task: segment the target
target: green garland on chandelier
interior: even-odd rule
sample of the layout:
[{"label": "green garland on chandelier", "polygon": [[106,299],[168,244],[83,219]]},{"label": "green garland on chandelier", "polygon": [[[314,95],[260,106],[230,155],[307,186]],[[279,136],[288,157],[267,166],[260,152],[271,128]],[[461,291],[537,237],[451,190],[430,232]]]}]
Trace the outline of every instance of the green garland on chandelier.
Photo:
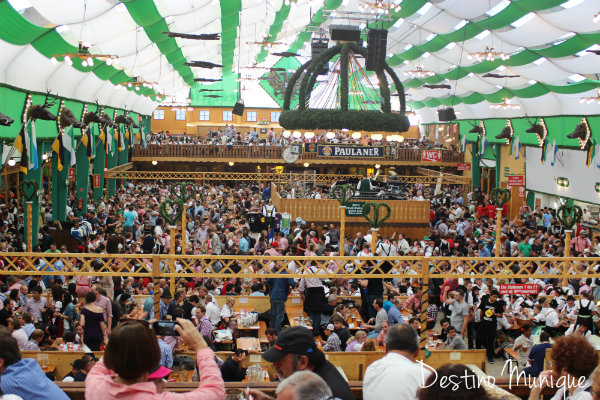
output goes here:
[{"label": "green garland on chandelier", "polygon": [[[403,85],[391,67],[385,63],[384,68],[376,72],[380,83],[380,93],[382,100],[381,111],[363,110],[348,110],[348,75],[349,65],[348,56],[350,51],[367,57],[367,50],[355,43],[344,43],[331,47],[315,58],[302,65],[291,78],[286,89],[283,111],[279,120],[280,125],[286,129],[344,129],[370,131],[404,132],[408,130],[409,124],[408,119],[405,115],[406,105]],[[319,70],[337,54],[340,54],[340,82],[339,87],[340,109],[307,109],[308,100],[316,82]],[[391,107],[390,92],[385,72],[390,76],[398,92],[401,108],[400,113],[391,113]],[[297,110],[290,110],[291,99],[294,85],[302,77],[299,90],[299,101]]]}]

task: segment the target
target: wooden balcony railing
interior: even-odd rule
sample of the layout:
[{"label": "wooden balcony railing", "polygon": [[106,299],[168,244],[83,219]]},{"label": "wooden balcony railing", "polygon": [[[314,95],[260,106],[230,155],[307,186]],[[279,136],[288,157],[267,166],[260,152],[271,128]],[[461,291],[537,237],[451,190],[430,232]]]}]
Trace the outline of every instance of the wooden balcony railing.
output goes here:
[{"label": "wooden balcony railing", "polygon": [[[138,146],[132,149],[132,158],[149,158],[153,159],[168,158],[175,160],[192,159],[196,160],[205,159],[221,159],[225,160],[232,159],[259,160],[282,160],[283,147],[275,146],[240,146],[218,145],[200,145],[190,144],[180,145],[170,144],[168,145],[148,145],[145,149]],[[373,161],[406,162],[417,163],[421,162],[422,149],[396,149],[395,154],[385,156],[381,158],[361,158],[353,157],[352,160]],[[464,161],[463,154],[447,150],[440,150],[442,154],[441,163],[459,163]],[[319,156],[315,153],[304,152],[297,162],[308,162],[312,160],[340,160],[340,157],[329,157]]]}]

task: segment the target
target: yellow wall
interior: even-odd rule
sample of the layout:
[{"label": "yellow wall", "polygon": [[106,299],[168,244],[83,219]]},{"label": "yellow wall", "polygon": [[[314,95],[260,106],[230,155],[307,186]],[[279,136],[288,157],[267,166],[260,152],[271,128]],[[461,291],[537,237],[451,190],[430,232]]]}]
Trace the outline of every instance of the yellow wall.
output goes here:
[{"label": "yellow wall", "polygon": [[[171,133],[184,133],[196,135],[206,135],[209,130],[216,130],[223,127],[226,124],[232,124],[244,131],[249,131],[256,127],[260,132],[260,128],[274,129],[279,132],[282,129],[278,122],[271,123],[271,112],[281,112],[281,109],[261,108],[245,108],[243,116],[232,115],[232,121],[222,121],[223,111],[231,111],[232,107],[186,107],[186,120],[184,121],[175,119],[176,113],[171,107],[158,107],[158,109],[164,109],[164,120],[157,120],[152,117],[151,122],[151,128],[152,132],[168,131]],[[408,139],[419,139],[419,131],[417,126],[410,126],[409,130],[401,135]],[[199,121],[199,110],[209,110],[209,121]],[[247,122],[247,111],[257,112],[257,122]],[[265,119],[269,123],[265,125],[259,125],[260,119]],[[398,134],[391,132],[379,132],[385,137],[389,134]]]}]

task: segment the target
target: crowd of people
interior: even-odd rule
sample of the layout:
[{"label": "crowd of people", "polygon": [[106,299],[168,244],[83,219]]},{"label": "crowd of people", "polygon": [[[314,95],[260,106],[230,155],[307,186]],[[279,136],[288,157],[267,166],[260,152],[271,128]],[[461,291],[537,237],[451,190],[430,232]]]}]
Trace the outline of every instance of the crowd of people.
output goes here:
[{"label": "crowd of people", "polygon": [[[174,134],[167,131],[151,133],[148,137],[148,144],[161,145],[167,145],[171,144],[182,145],[195,144],[199,145],[264,146],[280,146],[284,147],[291,144],[316,143],[349,144],[366,146],[389,145],[389,141],[384,138],[374,138],[366,133],[359,136],[353,136],[353,132],[337,132],[333,135],[325,133],[318,133],[311,137],[300,136],[296,137],[281,130],[277,132],[271,127],[266,133],[260,133],[256,128],[248,132],[237,131],[235,126],[224,125],[226,126],[210,132],[205,136],[184,134],[180,133]],[[394,145],[401,149],[445,149],[442,145],[425,140],[406,139],[401,142],[394,142]]]},{"label": "crowd of people", "polygon": [[[422,286],[417,267],[401,259],[388,270],[393,274],[415,274],[415,278],[371,279],[269,278],[181,278],[172,291],[167,280],[160,280],[157,287],[148,279],[129,277],[39,275],[15,274],[0,276],[0,321],[21,352],[53,348],[68,350],[108,351],[121,327],[133,326],[130,320],[172,319],[190,321],[180,324],[181,329],[195,330],[203,340],[194,339],[199,351],[216,345],[212,333],[216,328],[235,329],[233,306],[237,295],[269,296],[270,311],[263,316],[270,327],[268,333],[271,349],[292,329],[285,326],[285,301],[291,290],[297,290],[304,297],[304,308],[314,327],[307,340],[326,351],[357,351],[384,344],[390,353],[390,334],[398,330],[416,335],[421,329],[434,330],[448,349],[486,348],[489,363],[507,355],[505,349],[518,350],[520,368],[535,377],[543,370],[540,363],[551,338],[562,336],[588,338],[597,330],[598,314],[594,302],[600,298],[600,282],[594,278],[563,280],[553,275],[553,263],[513,263],[513,273],[525,272],[548,277],[532,279],[526,275],[512,279],[430,279],[426,328],[419,321]],[[89,201],[87,214],[76,218],[75,196],[69,195],[66,221],[55,221],[48,196],[41,197],[43,225],[35,251],[57,253],[135,254],[167,254],[173,247],[176,254],[228,255],[242,261],[245,255],[276,256],[280,255],[337,256],[343,244],[346,255],[378,258],[385,256],[464,256],[471,260],[494,255],[497,245],[502,256],[539,257],[550,259],[564,255],[564,231],[556,218],[556,210],[547,208],[532,210],[525,202],[514,220],[507,219],[506,209],[499,241],[495,236],[495,207],[483,193],[462,194],[457,188],[447,187],[437,194],[416,185],[413,189],[431,204],[429,235],[412,239],[401,234],[377,235],[375,252],[371,248],[373,231],[358,232],[355,237],[342,238],[335,222],[321,226],[303,221],[302,216],[283,216],[271,209],[269,188],[250,183],[232,185],[218,184],[199,186],[187,203],[186,241],[178,231],[172,244],[169,228],[159,213],[159,203],[173,196],[167,183],[159,182],[126,183],[109,200]],[[120,360],[96,362],[93,357],[80,360],[66,379],[87,381],[93,375],[97,385],[107,385],[107,392],[126,390],[117,385],[144,384],[157,366],[170,368],[177,339],[158,336],[156,340],[160,361],[136,368],[133,376],[118,371]],[[23,214],[16,201],[1,209],[0,252],[23,251]],[[590,240],[586,228],[576,228],[570,254],[589,258],[600,255],[600,240]],[[213,395],[220,396],[217,381],[238,374],[245,353],[239,352],[222,363],[227,372],[217,376],[207,367],[207,385],[212,385]],[[539,289],[538,295],[500,295],[500,283],[534,283]],[[352,307],[358,308],[365,323],[351,336],[346,325]],[[53,233],[58,230],[69,231],[76,244],[76,251],[55,243]],[[442,261],[442,269],[463,272],[470,264],[461,259]],[[36,265],[38,269],[60,271],[64,266],[63,258],[50,263],[41,258]],[[352,271],[353,263],[340,265],[332,258],[330,271]],[[274,214],[266,225],[257,224],[256,217],[266,209]],[[161,292],[160,314],[155,316],[151,294]],[[360,296],[360,305],[340,302],[342,296]],[[206,349],[197,362],[208,363],[215,358]],[[123,380],[107,381],[108,368],[116,372]],[[133,301],[133,295],[149,295],[143,306]],[[128,259],[134,269],[144,267],[139,259]],[[280,366],[280,378],[291,378],[292,373]],[[229,296],[224,305],[215,302],[218,295]],[[416,351],[409,347],[402,349],[405,359]],[[224,266],[215,261],[210,268],[217,273]],[[539,334],[542,344],[534,346],[531,337]],[[331,389],[338,398],[350,398],[345,393]],[[488,263],[482,259],[476,266],[482,271]],[[318,374],[331,387],[327,373]],[[302,364],[294,358],[286,361],[290,365]],[[72,267],[77,268],[80,261],[74,255]],[[389,361],[400,368],[404,360]],[[319,370],[313,359],[305,362]],[[7,393],[2,373],[2,389]],[[299,266],[287,265],[292,271]]]}]

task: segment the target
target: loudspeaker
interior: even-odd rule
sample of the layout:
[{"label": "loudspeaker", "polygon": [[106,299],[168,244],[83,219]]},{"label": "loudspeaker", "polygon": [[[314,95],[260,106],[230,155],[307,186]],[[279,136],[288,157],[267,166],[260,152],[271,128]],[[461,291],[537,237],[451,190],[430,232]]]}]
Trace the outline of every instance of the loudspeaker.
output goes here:
[{"label": "loudspeaker", "polygon": [[385,63],[388,31],[384,29],[369,29],[368,33],[367,56],[365,66],[366,71],[377,71],[383,69]]},{"label": "loudspeaker", "polygon": [[447,107],[449,108],[444,108],[438,109],[438,118],[440,122],[446,122],[456,120],[456,115],[454,109],[451,107]]},{"label": "loudspeaker", "polygon": [[352,41],[357,42],[360,40],[360,36],[361,32],[359,26],[341,25],[330,25],[330,34],[331,40],[342,41]]},{"label": "loudspeaker", "polygon": [[[324,51],[328,49],[329,39],[325,38],[313,38],[311,42],[311,58],[314,59],[318,56]],[[328,73],[329,69],[329,64],[325,63],[321,69],[317,71],[317,75],[324,75]]]},{"label": "loudspeaker", "polygon": [[244,111],[244,103],[242,100],[238,100],[234,106],[233,111],[232,109],[232,114],[240,116],[242,116]]}]

